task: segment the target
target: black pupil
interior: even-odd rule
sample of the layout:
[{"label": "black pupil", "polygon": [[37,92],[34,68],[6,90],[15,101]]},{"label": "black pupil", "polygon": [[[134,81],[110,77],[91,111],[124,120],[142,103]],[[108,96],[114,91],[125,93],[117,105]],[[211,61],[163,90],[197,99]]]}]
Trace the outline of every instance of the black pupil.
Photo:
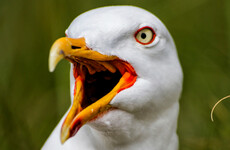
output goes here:
[{"label": "black pupil", "polygon": [[146,34],[145,33],[141,33],[141,38],[144,39],[146,38]]}]

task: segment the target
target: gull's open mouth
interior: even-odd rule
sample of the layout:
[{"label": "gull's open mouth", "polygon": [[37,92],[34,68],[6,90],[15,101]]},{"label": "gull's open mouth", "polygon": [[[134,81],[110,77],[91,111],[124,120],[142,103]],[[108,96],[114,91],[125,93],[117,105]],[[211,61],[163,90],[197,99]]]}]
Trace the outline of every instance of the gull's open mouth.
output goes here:
[{"label": "gull's open mouth", "polygon": [[67,59],[69,61],[73,64],[73,75],[75,79],[75,84],[73,102],[71,107],[62,126],[61,133],[61,138],[62,144],[70,137],[76,134],[80,127],[89,121],[95,118],[100,114],[105,111],[111,108],[110,101],[121,91],[130,87],[135,83],[137,76],[133,67],[127,62],[122,60],[115,56],[109,56],[101,54],[97,52],[86,47],[85,38],[75,39],[65,37],[57,40],[53,45],[50,51],[50,55],[49,62],[50,71],[54,70],[58,62],[63,58]]},{"label": "gull's open mouth", "polygon": [[[130,64],[126,62],[119,59],[104,62],[91,60],[82,58],[70,58],[66,57],[66,59],[71,61],[72,62],[74,66],[73,71],[73,75],[75,79],[74,97],[79,95],[81,94],[76,92],[78,92],[77,88],[77,82],[82,82],[78,86],[82,86],[82,88],[81,93],[82,97],[80,101],[81,108],[79,111],[86,108],[87,107],[102,98],[110,92],[117,85],[119,81],[126,72],[126,77],[129,73],[130,78],[135,79],[136,75],[134,70]],[[133,81],[118,90],[117,89],[117,93],[126,88],[130,87],[134,82]]]},{"label": "gull's open mouth", "polygon": [[122,76],[121,72],[119,70],[116,65],[117,63],[118,65],[118,61],[104,62],[98,62],[81,58],[81,59],[72,60],[72,61],[74,65],[73,74],[76,80],[79,76],[83,81],[83,85],[84,89],[83,100],[81,105],[82,109],[83,109],[90,105],[104,96],[112,90],[119,81]]}]

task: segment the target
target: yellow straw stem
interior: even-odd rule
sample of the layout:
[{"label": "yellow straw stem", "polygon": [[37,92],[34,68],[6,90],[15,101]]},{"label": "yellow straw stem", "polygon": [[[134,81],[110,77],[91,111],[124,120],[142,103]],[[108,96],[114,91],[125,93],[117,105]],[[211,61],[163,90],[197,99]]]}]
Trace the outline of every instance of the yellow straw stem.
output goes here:
[{"label": "yellow straw stem", "polygon": [[211,111],[211,117],[212,123],[214,121],[213,116],[213,114],[214,110],[219,103],[226,99],[230,97],[230,95],[229,95],[227,96],[226,96],[219,100],[213,107]]}]

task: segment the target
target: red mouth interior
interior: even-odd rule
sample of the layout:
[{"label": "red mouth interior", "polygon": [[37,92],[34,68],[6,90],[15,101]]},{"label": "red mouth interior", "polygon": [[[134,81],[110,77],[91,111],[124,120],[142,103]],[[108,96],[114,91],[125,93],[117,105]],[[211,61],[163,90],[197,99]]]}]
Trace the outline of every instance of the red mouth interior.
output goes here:
[{"label": "red mouth interior", "polygon": [[[109,63],[115,70],[105,66],[106,65],[99,64],[98,62],[90,60],[84,60],[86,59],[76,62],[75,60],[74,64],[73,62],[74,66],[73,74],[76,80],[79,76],[83,81],[84,85],[84,96],[83,100],[81,104],[82,109],[83,109],[95,102],[104,96],[108,93],[114,88],[121,78],[125,73],[129,73],[130,76],[126,78],[126,79],[129,84],[117,92],[118,93],[123,90],[130,87],[135,83],[137,76],[135,71],[133,67],[127,62],[120,60],[120,59],[107,62],[105,63]],[[75,96],[75,91],[74,94]]]}]

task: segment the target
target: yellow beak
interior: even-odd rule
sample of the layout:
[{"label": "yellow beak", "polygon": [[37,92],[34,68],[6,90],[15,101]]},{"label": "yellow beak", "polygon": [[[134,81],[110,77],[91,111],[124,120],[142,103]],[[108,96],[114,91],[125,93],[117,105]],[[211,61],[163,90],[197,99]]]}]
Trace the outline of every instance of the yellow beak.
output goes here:
[{"label": "yellow beak", "polygon": [[[87,48],[84,38],[76,39],[65,37],[59,39],[55,42],[51,48],[49,58],[49,68],[50,72],[53,72],[58,62],[64,58],[73,63],[74,65],[74,69],[75,85],[73,103],[63,123],[61,130],[61,142],[63,143],[69,138],[75,135],[77,132],[84,124],[93,119],[103,112],[104,112],[111,108],[109,104],[110,102],[120,91],[130,87],[135,83],[137,76],[134,70],[130,64],[126,62],[121,60],[117,56],[112,56],[104,55],[96,51]],[[118,70],[120,71],[121,77],[116,85],[110,92],[106,94],[101,98],[93,103],[87,106],[83,106],[83,103],[86,103],[84,84],[87,79],[86,74],[92,75],[98,72],[104,71],[106,70],[114,74]]]},{"label": "yellow beak", "polygon": [[86,46],[85,39],[83,38],[75,39],[66,37],[62,37],[55,41],[55,42],[51,48],[49,58],[49,68],[50,72],[53,72],[56,66],[60,60],[64,58],[68,58],[69,59],[78,57],[80,58],[84,58],[92,60],[101,61],[107,61],[117,59],[117,57],[113,56],[109,56],[101,54],[95,51],[93,51],[87,48]]}]

